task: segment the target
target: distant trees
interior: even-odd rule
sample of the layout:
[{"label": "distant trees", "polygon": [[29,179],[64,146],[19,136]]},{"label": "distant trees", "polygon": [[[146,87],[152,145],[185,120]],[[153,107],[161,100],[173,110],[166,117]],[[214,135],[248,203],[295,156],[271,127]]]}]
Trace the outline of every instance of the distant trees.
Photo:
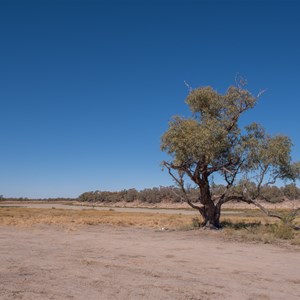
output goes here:
[{"label": "distant trees", "polygon": [[60,202],[71,201],[75,201],[78,199],[76,198],[61,198],[63,197],[55,198],[35,198],[21,197],[17,198],[9,197],[2,197],[1,201],[21,201],[19,202],[26,201],[55,201]]},{"label": "distant trees", "polygon": [[285,197],[286,197],[291,200],[300,199],[300,189],[298,188],[297,187],[295,183],[294,183],[286,185],[282,188],[281,189]]},{"label": "distant trees", "polygon": [[[139,191],[135,189],[122,190],[117,192],[97,191],[86,192],[80,195],[77,200],[84,202],[115,203],[115,202],[124,201],[129,203],[135,201],[152,204],[164,202],[177,203],[182,202],[181,191],[178,187],[171,186],[165,187],[156,188],[149,188]],[[290,184],[282,187],[272,186],[263,186],[260,199],[272,203],[281,202],[287,199],[291,200],[300,199],[300,188],[293,184]],[[226,189],[226,186],[222,184],[212,184],[211,189],[213,198],[217,198],[221,196]],[[197,188],[191,187],[188,192],[188,195],[195,203],[198,199],[198,192]],[[253,193],[256,189],[256,186],[253,182],[248,184],[249,188],[252,184]],[[239,193],[239,189],[244,187],[244,185],[236,186],[236,193]],[[247,193],[251,193],[250,187]],[[239,201],[238,197],[235,201]]]},{"label": "distant trees", "polygon": [[91,202],[110,202],[112,203],[120,201],[131,202],[135,201],[139,201],[143,203],[151,203],[149,204],[159,203],[163,201],[173,202],[173,203],[182,201],[181,200],[180,196],[175,195],[179,193],[179,189],[175,187],[162,187],[157,188],[148,188],[138,191],[134,188],[126,190],[126,189],[118,192],[98,191],[85,192],[78,197],[78,201]]},{"label": "distant trees", "polygon": [[[272,198],[268,193],[274,194],[278,197],[276,188],[269,189],[268,185],[273,185],[277,179],[294,180],[300,176],[300,163],[292,163],[290,154],[292,144],[290,139],[284,135],[270,136],[259,124],[253,123],[242,129],[239,125],[239,119],[247,111],[255,107],[259,95],[254,97],[245,87],[244,79],[239,79],[234,86],[230,86],[225,94],[221,94],[210,87],[205,87],[191,90],[186,101],[193,115],[187,119],[176,115],[169,124],[169,128],[162,137],[161,144],[161,149],[170,155],[170,161],[164,161],[163,165],[167,170],[180,190],[180,194],[183,200],[193,208],[198,210],[203,219],[203,225],[213,228],[220,228],[220,222],[221,208],[224,203],[234,200],[242,201],[255,205],[268,213],[256,200],[264,196],[269,202]],[[212,180],[213,174],[218,174],[226,183],[226,187],[217,197],[213,197]],[[190,184],[196,185],[198,192],[198,198],[195,203],[189,196]]]},{"label": "distant trees", "polygon": [[[136,201],[143,203],[155,204],[163,202],[176,203],[182,202],[181,192],[179,188],[174,186],[161,186],[157,188],[147,188],[139,191],[133,188],[129,189],[124,189],[120,191],[111,192],[109,191],[95,191],[85,192],[76,198],[45,198],[41,199],[19,198],[10,198],[0,197],[0,201],[57,201],[61,202],[68,201],[74,201],[89,202],[93,203],[97,202],[102,203],[115,203],[121,201],[129,203]],[[286,199],[294,200],[297,199],[300,201],[300,189],[294,184],[290,184],[282,187],[270,186],[263,187],[262,192],[261,199],[271,203],[280,202]],[[212,184],[211,188],[212,192],[212,197],[217,198],[226,190],[226,186],[222,184]],[[192,186],[187,193],[194,203],[198,198],[198,190]],[[257,188],[253,182],[253,189]]]}]

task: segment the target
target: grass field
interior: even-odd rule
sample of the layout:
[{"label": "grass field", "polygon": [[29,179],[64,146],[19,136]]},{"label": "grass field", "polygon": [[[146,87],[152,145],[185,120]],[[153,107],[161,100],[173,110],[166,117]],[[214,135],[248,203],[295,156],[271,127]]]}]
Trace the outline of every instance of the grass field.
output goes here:
[{"label": "grass field", "polygon": [[[86,210],[44,209],[17,207],[0,207],[0,225],[10,225],[27,227],[37,224],[55,224],[75,229],[81,225],[89,225],[108,224],[116,226],[126,226],[145,227],[160,230],[187,230],[198,229],[200,220],[197,214],[193,215],[175,214],[164,214],[152,212],[117,212],[112,209],[108,211]],[[221,219],[224,228],[223,233],[223,237],[232,238],[236,240],[257,241],[265,243],[271,243],[280,240],[288,240],[293,244],[300,245],[300,233],[294,230],[289,226],[284,225],[275,219],[265,217],[259,210],[241,210],[235,211],[229,210]],[[300,224],[300,216],[293,222],[298,225]],[[288,212],[281,210],[283,214]]]}]

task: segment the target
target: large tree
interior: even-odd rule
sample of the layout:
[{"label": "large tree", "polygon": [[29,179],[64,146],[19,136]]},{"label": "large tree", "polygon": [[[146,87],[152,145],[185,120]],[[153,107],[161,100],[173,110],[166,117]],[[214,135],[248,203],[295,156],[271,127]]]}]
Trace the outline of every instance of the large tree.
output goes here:
[{"label": "large tree", "polygon": [[[260,196],[262,187],[274,183],[278,179],[296,180],[300,172],[300,163],[291,163],[291,140],[286,136],[281,135],[273,136],[268,135],[260,125],[253,123],[243,128],[239,126],[240,117],[248,110],[254,108],[261,93],[254,97],[246,88],[244,81],[239,80],[235,86],[230,86],[225,94],[221,94],[210,87],[203,87],[196,89],[190,89],[186,101],[192,113],[191,117],[187,118],[176,116],[172,119],[167,130],[162,137],[161,149],[171,155],[171,161],[163,161],[163,166],[168,169],[169,173],[180,188],[182,199],[188,203],[191,207],[198,210],[203,218],[203,225],[215,228],[220,228],[220,220],[221,208],[224,203],[234,200],[239,200],[256,205],[267,214],[271,213],[263,208],[257,200]],[[221,195],[217,197],[212,194],[211,187],[213,175],[217,173],[226,181],[226,187]],[[189,196],[189,187],[191,183],[195,184],[199,192],[198,202],[192,201]]]}]

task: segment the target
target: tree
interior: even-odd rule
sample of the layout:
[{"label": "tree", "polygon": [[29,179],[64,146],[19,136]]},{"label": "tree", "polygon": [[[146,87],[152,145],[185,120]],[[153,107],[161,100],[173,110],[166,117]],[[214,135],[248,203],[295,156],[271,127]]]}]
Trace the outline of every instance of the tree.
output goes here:
[{"label": "tree", "polygon": [[283,190],[284,196],[291,200],[293,200],[300,199],[300,189],[298,188],[297,187],[295,183],[291,183],[283,187]]},{"label": "tree", "polygon": [[[300,163],[292,163],[290,154],[292,144],[290,139],[284,135],[269,136],[259,124],[253,123],[241,129],[239,123],[240,117],[247,111],[254,108],[262,92],[255,96],[245,89],[246,82],[241,78],[234,86],[230,86],[225,94],[221,94],[210,87],[202,87],[194,90],[190,89],[186,102],[192,112],[192,116],[188,118],[176,116],[172,119],[167,130],[161,138],[161,149],[171,156],[171,161],[163,161],[162,165],[166,168],[181,191],[180,197],[193,208],[199,211],[203,219],[203,225],[215,228],[220,228],[221,207],[224,203],[234,200],[244,201],[255,205],[261,209],[267,214],[272,214],[262,207],[257,200],[260,195],[263,186],[274,184],[277,179],[296,180],[300,173]],[[211,179],[216,172],[227,182],[223,191],[218,197],[212,197]],[[198,199],[196,203],[189,198],[189,191],[191,183],[196,185],[198,192]]]}]

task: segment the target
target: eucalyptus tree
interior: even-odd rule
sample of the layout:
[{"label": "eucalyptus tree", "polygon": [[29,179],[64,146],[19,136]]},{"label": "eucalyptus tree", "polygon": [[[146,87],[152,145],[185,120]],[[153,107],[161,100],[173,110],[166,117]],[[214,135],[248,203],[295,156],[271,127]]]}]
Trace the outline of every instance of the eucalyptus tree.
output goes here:
[{"label": "eucalyptus tree", "polygon": [[[191,110],[191,116],[187,118],[176,116],[170,121],[168,130],[163,134],[161,141],[161,149],[169,154],[171,159],[162,163],[180,189],[180,197],[193,208],[198,210],[203,218],[203,225],[215,228],[220,228],[221,207],[224,203],[234,200],[244,201],[256,205],[267,214],[272,215],[256,200],[260,197],[262,186],[274,184],[277,179],[296,180],[300,172],[300,164],[291,162],[291,141],[289,137],[282,135],[272,136],[266,133],[262,126],[256,123],[252,123],[242,129],[239,123],[240,117],[246,112],[254,107],[262,93],[254,97],[245,87],[244,80],[239,80],[235,86],[230,86],[224,94],[219,93],[211,87],[203,87],[195,89],[191,89],[185,101]],[[223,178],[226,184],[221,194],[217,196],[212,194],[212,178],[216,173]],[[189,188],[193,183],[198,191],[198,197],[196,202],[189,197]]]}]

